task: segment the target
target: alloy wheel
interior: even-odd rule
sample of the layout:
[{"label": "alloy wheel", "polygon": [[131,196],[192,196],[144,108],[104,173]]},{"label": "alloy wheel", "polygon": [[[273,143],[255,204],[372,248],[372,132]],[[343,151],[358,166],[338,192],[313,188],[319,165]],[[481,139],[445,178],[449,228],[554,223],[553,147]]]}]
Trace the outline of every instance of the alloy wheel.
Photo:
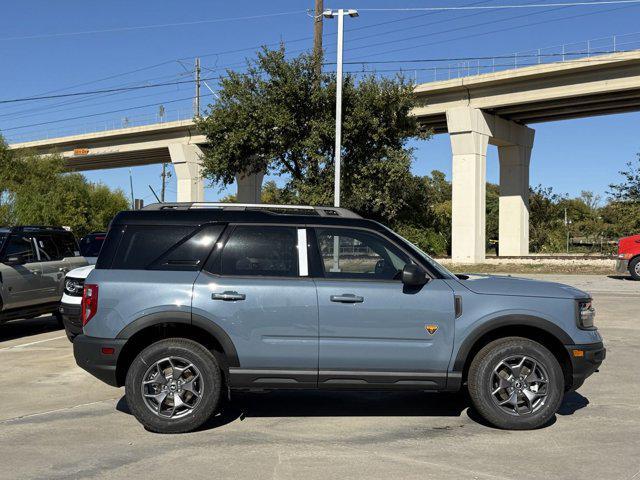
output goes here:
[{"label": "alloy wheel", "polygon": [[491,396],[496,405],[505,412],[511,415],[526,415],[535,413],[543,407],[548,392],[549,378],[545,367],[539,362],[530,356],[514,355],[501,360],[493,370],[490,383]]},{"label": "alloy wheel", "polygon": [[183,417],[193,411],[201,401],[205,387],[202,376],[198,368],[192,362],[180,357],[170,356],[156,362],[148,368],[143,377],[141,386],[144,402],[148,409],[160,417],[173,419]]}]

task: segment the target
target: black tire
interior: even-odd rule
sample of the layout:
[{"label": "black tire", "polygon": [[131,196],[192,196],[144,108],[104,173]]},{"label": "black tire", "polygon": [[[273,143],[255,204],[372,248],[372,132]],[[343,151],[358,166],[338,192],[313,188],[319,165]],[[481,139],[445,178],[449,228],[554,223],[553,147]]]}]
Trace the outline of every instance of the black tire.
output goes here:
[{"label": "black tire", "polygon": [[[139,422],[148,430],[159,433],[182,433],[191,431],[196,429],[206,422],[214,413],[218,405],[222,390],[222,377],[219,365],[213,354],[199,343],[185,338],[169,338],[154,343],[146,348],[134,359],[127,372],[125,390],[127,402],[130,410]],[[192,364],[201,378],[202,395],[199,400],[194,400],[195,406],[183,416],[176,418],[163,417],[153,411],[143,396],[143,387],[143,382],[151,367],[168,358],[178,358]],[[161,407],[165,402],[175,405],[172,399],[174,393],[160,403]],[[185,390],[184,395],[192,395]],[[198,398],[193,395],[192,399]]]},{"label": "black tire", "polygon": [[59,311],[57,310],[53,312],[52,315],[55,319],[57,321],[58,325],[59,326],[64,328],[64,325],[62,313]]},{"label": "black tire", "polygon": [[[564,376],[559,362],[549,350],[537,342],[519,337],[506,337],[489,343],[479,351],[472,361],[468,374],[468,391],[473,404],[480,415],[491,424],[499,428],[511,430],[523,430],[540,428],[548,423],[560,407],[564,393]],[[524,368],[520,368],[522,375],[516,380],[512,370],[502,361],[513,362],[513,368],[518,368],[519,358],[526,358]],[[503,384],[495,372],[496,367],[510,387],[498,389]],[[533,401],[527,399],[530,395],[535,395]],[[510,402],[503,406],[497,405],[501,402]]]},{"label": "black tire", "polygon": [[628,266],[628,270],[631,276],[634,280],[640,280],[640,256],[636,256],[638,257],[635,257],[630,261]]}]

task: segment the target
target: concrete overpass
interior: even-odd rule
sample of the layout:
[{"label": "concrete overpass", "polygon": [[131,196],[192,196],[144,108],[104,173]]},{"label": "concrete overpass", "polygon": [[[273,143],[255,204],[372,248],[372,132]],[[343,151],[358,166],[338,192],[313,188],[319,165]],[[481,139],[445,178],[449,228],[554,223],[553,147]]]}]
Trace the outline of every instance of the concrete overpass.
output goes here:
[{"label": "concrete overpass", "polygon": [[[418,85],[415,90],[417,105],[413,113],[425,127],[432,128],[435,133],[449,133],[452,146],[452,221],[452,254],[455,261],[475,263],[485,259],[486,156],[488,143],[498,146],[500,166],[500,213],[499,238],[501,255],[527,255],[529,239],[529,170],[535,132],[525,124],[640,110],[640,51],[609,54],[555,63],[543,64],[457,79]],[[109,168],[172,161],[176,169],[179,201],[202,201],[204,184],[200,178],[199,146],[206,142],[204,137],[196,132],[192,121],[188,120],[17,144],[10,148],[33,148],[43,154],[56,151],[62,153],[69,169],[78,171],[100,168]],[[238,178],[238,198],[245,203],[258,202],[262,176]]]}]

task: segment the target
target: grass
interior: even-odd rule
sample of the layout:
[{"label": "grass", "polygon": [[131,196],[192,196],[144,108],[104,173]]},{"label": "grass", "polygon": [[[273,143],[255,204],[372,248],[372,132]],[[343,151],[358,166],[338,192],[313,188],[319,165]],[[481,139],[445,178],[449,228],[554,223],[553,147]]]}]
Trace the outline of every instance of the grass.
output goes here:
[{"label": "grass", "polygon": [[559,274],[606,275],[616,274],[613,268],[608,266],[582,265],[574,263],[568,264],[553,264],[540,262],[533,264],[518,264],[514,263],[496,264],[490,264],[486,263],[480,264],[454,264],[446,265],[446,268],[455,273],[505,273],[509,274],[526,273]]}]

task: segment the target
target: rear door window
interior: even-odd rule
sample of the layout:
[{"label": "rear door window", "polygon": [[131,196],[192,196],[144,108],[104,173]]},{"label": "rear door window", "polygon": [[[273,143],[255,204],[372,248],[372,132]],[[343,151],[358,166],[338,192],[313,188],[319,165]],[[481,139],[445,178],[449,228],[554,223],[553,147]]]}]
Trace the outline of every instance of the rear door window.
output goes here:
[{"label": "rear door window", "polygon": [[172,247],[192,233],[196,227],[192,226],[127,226],[123,233],[113,260],[111,268],[116,269],[145,269],[167,252]]},{"label": "rear door window", "polygon": [[297,229],[293,227],[263,226],[240,225],[234,229],[224,247],[221,257],[220,274],[227,275],[273,276],[282,277],[297,277],[299,273],[298,268]]}]

